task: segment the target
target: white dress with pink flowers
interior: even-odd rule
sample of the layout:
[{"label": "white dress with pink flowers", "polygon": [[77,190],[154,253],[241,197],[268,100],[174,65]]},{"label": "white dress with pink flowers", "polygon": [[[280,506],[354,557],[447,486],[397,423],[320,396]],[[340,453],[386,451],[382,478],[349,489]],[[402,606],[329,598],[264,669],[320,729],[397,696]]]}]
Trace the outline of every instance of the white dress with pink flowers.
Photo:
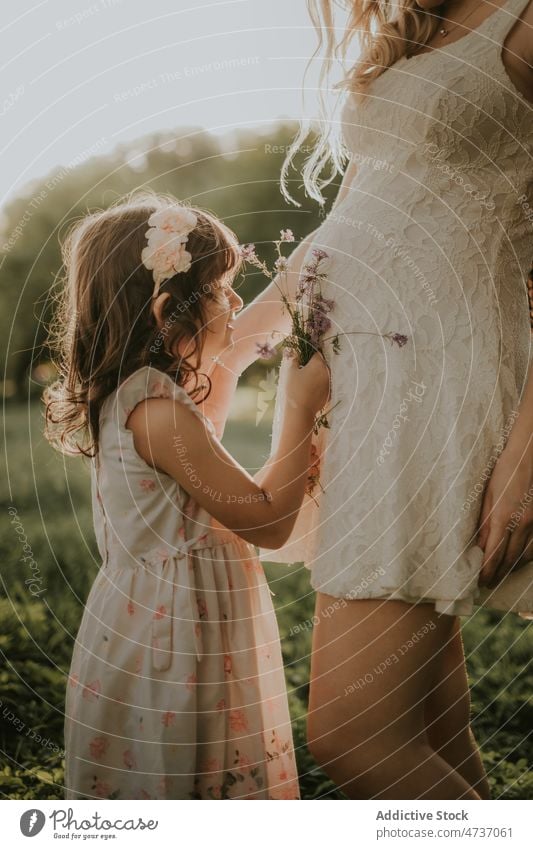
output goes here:
[{"label": "white dress with pink flowers", "polygon": [[[270,591],[254,547],[228,530],[223,530],[171,477],[148,466],[137,453],[125,421],[136,404],[149,397],[170,397],[201,413],[187,393],[161,371],[146,366],[131,374],[102,406],[99,459],[92,466],[94,525],[103,563],[90,590],[74,649],[68,681],[65,714],[65,798],[158,799],[298,799],[298,786],[279,637]],[[187,464],[186,448],[178,439],[168,449],[177,451]]]}]

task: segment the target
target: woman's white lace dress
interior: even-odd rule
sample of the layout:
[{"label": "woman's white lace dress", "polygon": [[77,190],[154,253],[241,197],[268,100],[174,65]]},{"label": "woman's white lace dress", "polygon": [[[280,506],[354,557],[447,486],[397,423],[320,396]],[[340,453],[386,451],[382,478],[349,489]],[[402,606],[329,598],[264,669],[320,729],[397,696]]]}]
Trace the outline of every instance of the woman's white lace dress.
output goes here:
[{"label": "woman's white lace dress", "polygon": [[[533,108],[512,83],[501,61],[502,43],[529,0],[510,0],[473,31],[445,48],[402,59],[372,83],[364,105],[348,94],[341,113],[344,140],[359,168],[345,199],[336,205],[317,232],[313,246],[326,250],[329,281],[322,293],[335,301],[332,333],[340,332],[340,354],[327,347],[333,382],[331,430],[321,432],[321,482],[323,490],[314,501],[307,499],[289,543],[281,551],[261,551],[261,557],[280,562],[304,560],[312,572],[312,587],[337,597],[402,599],[409,602],[430,601],[440,613],[469,614],[476,603],[518,611],[533,611],[533,563],[506,578],[495,591],[477,589],[477,582],[483,554],[475,540],[484,487],[514,421],[525,383],[531,348],[526,279],[533,255]],[[403,349],[378,335],[345,335],[364,330],[378,334],[396,330],[410,337]],[[273,436],[277,439],[283,382],[283,366]]]}]

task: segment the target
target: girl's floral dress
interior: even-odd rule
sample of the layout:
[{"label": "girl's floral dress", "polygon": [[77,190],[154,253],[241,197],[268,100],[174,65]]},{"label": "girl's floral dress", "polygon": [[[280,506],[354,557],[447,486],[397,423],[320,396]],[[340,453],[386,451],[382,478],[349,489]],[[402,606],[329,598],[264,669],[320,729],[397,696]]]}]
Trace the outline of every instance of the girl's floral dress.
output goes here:
[{"label": "girl's floral dress", "polygon": [[[136,404],[149,397],[171,397],[202,415],[188,394],[168,376],[149,366],[132,373],[106,400],[101,412],[100,452],[92,467],[94,525],[103,562],[91,589],[74,648],[67,688],[65,719],[65,798],[158,799],[298,799],[298,786],[278,630],[270,592],[254,547],[220,526],[171,477],[148,466],[137,453],[125,421]],[[189,470],[192,486],[202,486],[186,456],[186,448],[177,437],[168,451],[177,451]]]}]

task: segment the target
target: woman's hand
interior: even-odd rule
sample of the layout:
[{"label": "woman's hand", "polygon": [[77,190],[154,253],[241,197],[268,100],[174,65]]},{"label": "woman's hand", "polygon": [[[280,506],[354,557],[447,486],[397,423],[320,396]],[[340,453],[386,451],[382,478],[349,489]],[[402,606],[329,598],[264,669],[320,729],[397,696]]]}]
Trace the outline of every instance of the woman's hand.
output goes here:
[{"label": "woman's hand", "polygon": [[483,500],[478,538],[478,543],[484,551],[484,557],[479,579],[479,586],[486,586],[492,589],[510,572],[518,569],[533,558],[533,462],[530,451],[518,452],[506,446],[497,461],[485,491]]}]

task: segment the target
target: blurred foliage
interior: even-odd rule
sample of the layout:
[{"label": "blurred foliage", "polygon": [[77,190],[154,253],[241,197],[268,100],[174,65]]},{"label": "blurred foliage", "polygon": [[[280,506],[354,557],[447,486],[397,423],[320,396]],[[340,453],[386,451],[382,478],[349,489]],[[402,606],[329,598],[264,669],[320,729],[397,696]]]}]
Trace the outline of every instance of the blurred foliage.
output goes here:
[{"label": "blurred foliage", "polygon": [[[6,468],[1,469],[0,608],[0,798],[31,799],[63,799],[63,708],[66,679],[73,645],[86,598],[99,565],[92,528],[88,471],[82,460],[64,460],[52,452],[41,437],[42,421],[38,404],[11,404],[6,417]],[[533,799],[531,716],[533,633],[528,623],[511,614],[503,617],[492,611],[479,610],[463,624],[463,637],[472,692],[473,725],[491,781],[493,799]],[[344,798],[321,772],[306,749],[306,713],[312,628],[314,598],[307,570],[300,565],[282,566],[269,563],[266,567],[280,626],[303,799]],[[255,428],[252,421],[229,421],[224,439],[227,449],[252,472],[266,456],[270,442],[270,420],[266,418]],[[7,508],[13,505],[39,568],[41,594],[33,599],[25,582],[29,574]]]},{"label": "blurred foliage", "polygon": [[[182,128],[177,132],[162,132],[119,146],[109,155],[93,157],[74,168],[64,167],[33,183],[3,209],[0,236],[0,334],[4,341],[0,355],[0,365],[6,377],[5,395],[25,397],[28,389],[37,393],[41,387],[28,382],[36,365],[49,357],[44,345],[51,308],[49,293],[61,268],[59,242],[73,222],[90,210],[105,208],[135,188],[147,188],[172,194],[181,200],[210,210],[220,217],[235,231],[240,242],[269,242],[278,237],[280,228],[291,227],[299,240],[319,224],[319,206],[304,196],[298,171],[294,170],[290,184],[291,194],[302,204],[301,209],[287,203],[280,193],[279,176],[285,149],[294,136],[297,125],[288,123],[274,126],[268,135],[251,130],[236,130],[229,142],[198,128]],[[240,290],[246,302],[264,287],[267,279],[257,272],[249,275]],[[339,179],[329,187],[329,196],[334,195],[339,184]],[[265,259],[271,260],[271,246],[264,246]]]}]

